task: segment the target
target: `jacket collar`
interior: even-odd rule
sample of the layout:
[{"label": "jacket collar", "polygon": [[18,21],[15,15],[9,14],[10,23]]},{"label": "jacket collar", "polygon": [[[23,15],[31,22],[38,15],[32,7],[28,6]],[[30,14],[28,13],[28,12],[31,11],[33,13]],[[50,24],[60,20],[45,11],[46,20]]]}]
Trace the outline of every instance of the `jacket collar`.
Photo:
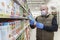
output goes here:
[{"label": "jacket collar", "polygon": [[41,17],[43,17],[48,18],[50,14],[43,16],[42,14]]}]

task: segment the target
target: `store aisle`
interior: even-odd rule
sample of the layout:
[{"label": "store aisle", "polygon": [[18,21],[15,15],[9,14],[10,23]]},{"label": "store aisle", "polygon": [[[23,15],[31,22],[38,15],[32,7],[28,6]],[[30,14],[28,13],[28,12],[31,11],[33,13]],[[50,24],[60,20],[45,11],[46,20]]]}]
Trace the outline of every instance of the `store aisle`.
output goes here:
[{"label": "store aisle", "polygon": [[54,40],[60,40],[60,27],[57,32],[54,33]]}]

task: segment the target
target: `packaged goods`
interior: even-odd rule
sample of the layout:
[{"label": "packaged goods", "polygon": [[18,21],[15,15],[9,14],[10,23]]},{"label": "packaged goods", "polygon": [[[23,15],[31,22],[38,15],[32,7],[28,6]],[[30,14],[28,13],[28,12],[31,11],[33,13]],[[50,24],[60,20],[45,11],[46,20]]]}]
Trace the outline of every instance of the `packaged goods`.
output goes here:
[{"label": "packaged goods", "polygon": [[20,17],[23,17],[23,9],[20,5]]},{"label": "packaged goods", "polygon": [[17,5],[16,12],[16,16],[20,16],[19,10],[20,11],[19,7],[21,6]]},{"label": "packaged goods", "polygon": [[6,0],[1,0],[3,1],[0,0],[0,10],[0,14],[4,14],[6,9],[4,8],[6,8],[5,1]]},{"label": "packaged goods", "polygon": [[22,21],[18,20],[16,21],[15,21],[16,33],[19,33],[21,29],[21,22]]},{"label": "packaged goods", "polygon": [[2,29],[1,32],[2,36],[2,40],[8,40],[9,38],[9,23],[8,22],[4,22],[3,25],[2,27],[1,25]]},{"label": "packaged goods", "polygon": [[25,28],[24,27],[24,20],[21,20],[21,29]]},{"label": "packaged goods", "polygon": [[4,0],[6,1],[5,5],[6,3],[6,13],[9,15],[11,15],[11,10],[14,10],[13,3],[15,3],[11,0]]},{"label": "packaged goods", "polygon": [[0,14],[3,14],[1,15],[0,16],[7,18],[5,17],[10,17],[10,16],[13,12],[13,1],[11,0],[1,0],[3,1],[0,0]]}]

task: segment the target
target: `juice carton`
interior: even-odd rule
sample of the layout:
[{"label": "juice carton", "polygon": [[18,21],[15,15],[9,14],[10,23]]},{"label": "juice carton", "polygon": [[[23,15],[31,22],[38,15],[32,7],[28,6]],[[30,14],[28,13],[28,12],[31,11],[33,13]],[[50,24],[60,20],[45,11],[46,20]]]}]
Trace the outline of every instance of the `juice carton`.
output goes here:
[{"label": "juice carton", "polygon": [[15,14],[18,18],[20,16],[19,11],[19,5],[17,3],[15,10],[16,8],[16,14]]},{"label": "juice carton", "polygon": [[15,21],[16,31],[16,33],[19,33],[21,28],[21,22],[22,21],[19,20]]},{"label": "juice carton", "polygon": [[19,15],[20,17],[19,12],[19,5],[18,4],[14,2],[14,15],[18,17]]},{"label": "juice carton", "polygon": [[12,10],[14,10],[13,5],[14,2],[11,0],[4,0],[6,1],[5,5],[6,3],[6,14],[11,15]]},{"label": "juice carton", "polygon": [[9,40],[9,23],[8,22],[4,22],[3,25],[2,27],[1,25],[2,29],[1,32],[2,36],[2,40]]},{"label": "juice carton", "polygon": [[10,26],[11,34],[14,35],[16,34],[15,22],[13,21],[14,22],[10,22]]},{"label": "juice carton", "polygon": [[21,31],[24,27],[24,20],[21,20]]},{"label": "juice carton", "polygon": [[14,12],[16,16],[16,14],[17,4],[14,2]]},{"label": "juice carton", "polygon": [[3,17],[4,12],[5,14],[6,8],[5,1],[3,0],[2,1],[0,0],[0,16]]},{"label": "juice carton", "polygon": [[23,9],[20,5],[20,17],[24,16],[23,15]]}]

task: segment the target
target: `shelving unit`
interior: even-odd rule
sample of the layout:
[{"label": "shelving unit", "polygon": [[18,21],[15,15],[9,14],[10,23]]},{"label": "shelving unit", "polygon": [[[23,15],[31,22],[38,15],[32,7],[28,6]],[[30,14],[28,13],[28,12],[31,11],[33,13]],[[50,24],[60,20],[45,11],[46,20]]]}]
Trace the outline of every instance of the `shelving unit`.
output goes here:
[{"label": "shelving unit", "polygon": [[28,26],[27,26],[23,28],[18,34],[14,35],[14,36],[16,40],[19,36],[20,35],[21,35]]},{"label": "shelving unit", "polygon": [[[22,1],[24,0],[18,0],[20,1],[16,0],[11,0],[11,2],[13,2],[12,4],[8,4],[13,8],[9,11],[13,10],[14,11],[14,2],[15,4],[16,7],[16,4],[24,10],[21,11],[26,11],[24,12],[28,13],[28,7],[27,2],[25,3]],[[13,13],[12,15],[10,11],[10,14],[5,14],[9,12],[7,12],[2,13],[1,11],[0,16],[0,18],[20,18],[18,17],[23,18],[23,17],[18,16],[20,15],[17,16]],[[8,11],[6,9],[3,10]],[[26,4],[27,6],[27,7],[25,6]],[[7,3],[6,4],[8,7]],[[24,4],[23,6],[23,2]],[[7,0],[5,0],[5,1],[6,1]],[[27,0],[25,0],[25,1],[26,1]],[[6,7],[5,6],[5,8],[6,8]],[[0,8],[0,10],[1,10],[1,9]]]},{"label": "shelving unit", "polygon": [[[26,31],[28,31],[28,28],[30,32],[29,24],[29,20],[27,16],[28,16],[28,8],[27,1],[25,0],[1,0],[3,1],[0,0],[0,7],[1,5],[0,10],[0,40],[28,40],[29,39],[29,35],[27,34],[30,34]],[[27,32],[27,33],[26,34],[26,32]]]},{"label": "shelving unit", "polygon": [[27,10],[28,6],[27,7],[27,9],[25,5],[27,5],[27,2],[26,0],[14,0],[14,2],[15,2],[23,7],[26,12],[28,12],[28,8]]}]

